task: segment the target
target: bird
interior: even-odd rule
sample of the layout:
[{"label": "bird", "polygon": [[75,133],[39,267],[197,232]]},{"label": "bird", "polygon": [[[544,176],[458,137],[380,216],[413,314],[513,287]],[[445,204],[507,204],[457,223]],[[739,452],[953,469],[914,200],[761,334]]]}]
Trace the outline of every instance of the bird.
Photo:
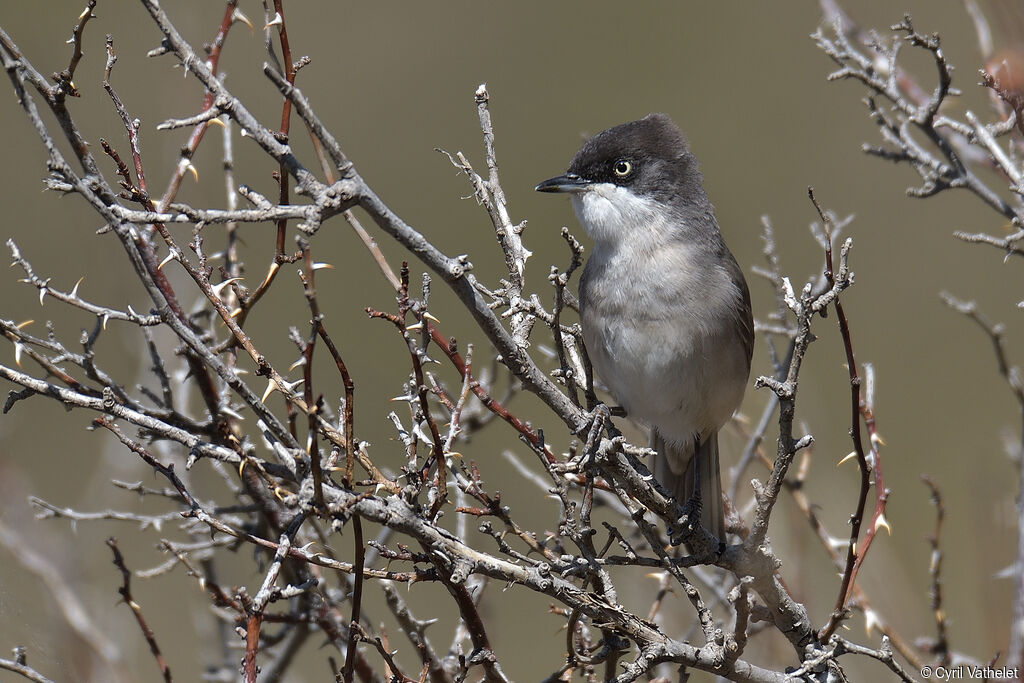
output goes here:
[{"label": "bird", "polygon": [[749,291],[743,272],[722,237],[713,208],[703,186],[703,176],[682,132],[668,115],[655,113],[599,132],[584,143],[572,159],[566,173],[538,183],[536,191],[569,194],[577,219],[594,243],[579,283],[579,311],[584,343],[594,369],[627,416],[649,426],[656,456],[652,470],[656,480],[682,505],[698,505],[701,525],[723,543],[727,540],[719,460],[718,433],[740,405],[749,377],[755,333]]}]

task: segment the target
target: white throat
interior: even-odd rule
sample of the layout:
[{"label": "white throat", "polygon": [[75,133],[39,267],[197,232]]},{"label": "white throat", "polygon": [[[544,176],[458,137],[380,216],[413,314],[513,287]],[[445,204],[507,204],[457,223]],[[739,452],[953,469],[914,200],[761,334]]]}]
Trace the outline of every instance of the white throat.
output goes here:
[{"label": "white throat", "polygon": [[590,186],[586,191],[572,195],[572,203],[578,220],[595,243],[595,251],[617,251],[626,246],[630,252],[641,252],[659,248],[671,233],[670,226],[666,225],[666,217],[655,200],[640,196],[623,187],[608,183],[601,183]]}]

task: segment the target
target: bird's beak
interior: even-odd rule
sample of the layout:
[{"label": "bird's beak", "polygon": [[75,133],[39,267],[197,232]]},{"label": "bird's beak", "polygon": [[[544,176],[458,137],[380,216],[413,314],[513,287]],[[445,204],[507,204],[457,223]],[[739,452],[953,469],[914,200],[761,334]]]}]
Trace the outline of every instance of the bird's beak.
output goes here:
[{"label": "bird's beak", "polygon": [[591,184],[591,181],[586,180],[575,174],[569,173],[563,175],[550,178],[541,182],[535,187],[535,191],[553,193],[577,193],[585,191]]}]

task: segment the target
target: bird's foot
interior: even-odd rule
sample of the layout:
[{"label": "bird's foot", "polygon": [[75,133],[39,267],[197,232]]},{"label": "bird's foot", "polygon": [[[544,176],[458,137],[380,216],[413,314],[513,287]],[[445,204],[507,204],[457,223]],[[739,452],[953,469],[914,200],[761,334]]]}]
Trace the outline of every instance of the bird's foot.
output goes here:
[{"label": "bird's foot", "polygon": [[673,523],[668,525],[667,531],[671,545],[676,546],[684,544],[690,555],[697,559],[697,563],[706,563],[713,564],[720,558],[726,547],[725,540],[718,538],[700,523],[702,502],[699,495],[694,495],[681,506],[683,514]]},{"label": "bird's foot", "polygon": [[696,537],[702,528],[700,524],[702,504],[699,494],[695,493],[681,506],[682,514],[667,529],[671,543],[674,547],[685,542],[689,543],[692,538]]}]

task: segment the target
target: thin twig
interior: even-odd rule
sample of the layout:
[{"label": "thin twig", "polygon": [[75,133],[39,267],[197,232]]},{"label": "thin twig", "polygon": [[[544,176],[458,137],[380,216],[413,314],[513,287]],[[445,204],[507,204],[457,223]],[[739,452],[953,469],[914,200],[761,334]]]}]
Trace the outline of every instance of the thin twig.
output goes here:
[{"label": "thin twig", "polygon": [[127,568],[115,538],[111,537],[106,542],[113,554],[113,562],[122,575],[122,585],[118,590],[123,600],[130,608],[149,646],[150,650],[161,672],[164,681],[169,683],[173,680],[170,669],[161,651],[154,635],[142,615],[141,607],[133,599],[130,587],[131,573]]}]

